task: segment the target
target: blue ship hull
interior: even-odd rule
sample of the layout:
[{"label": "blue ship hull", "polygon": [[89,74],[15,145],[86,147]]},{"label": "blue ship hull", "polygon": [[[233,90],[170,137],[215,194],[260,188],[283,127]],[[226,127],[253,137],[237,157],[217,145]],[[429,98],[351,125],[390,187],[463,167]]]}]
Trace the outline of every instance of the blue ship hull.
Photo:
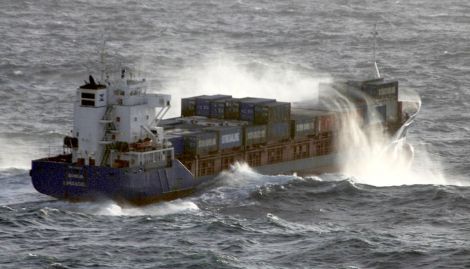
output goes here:
[{"label": "blue ship hull", "polygon": [[196,186],[204,181],[195,179],[191,173],[177,160],[173,160],[171,167],[153,168],[148,169],[140,168],[115,168],[96,166],[79,166],[63,162],[56,162],[45,159],[40,159],[32,162],[31,176],[33,185],[38,192],[60,199],[74,201],[81,201],[105,199],[111,199],[120,202],[142,205],[154,202],[160,200],[169,200],[186,195],[192,192]]},{"label": "blue ship hull", "polygon": [[[90,201],[104,199],[111,199],[118,202],[139,205],[143,205],[162,200],[170,200],[190,194],[200,184],[214,179],[217,175],[196,177],[178,160],[173,160],[171,167],[155,168],[146,169],[142,168],[116,168],[97,166],[81,166],[65,162],[59,162],[47,159],[40,159],[32,162],[31,178],[35,189],[39,192],[62,200],[77,201]],[[255,167],[258,172],[265,174],[317,173],[335,170],[341,161],[337,153],[303,159]]]}]

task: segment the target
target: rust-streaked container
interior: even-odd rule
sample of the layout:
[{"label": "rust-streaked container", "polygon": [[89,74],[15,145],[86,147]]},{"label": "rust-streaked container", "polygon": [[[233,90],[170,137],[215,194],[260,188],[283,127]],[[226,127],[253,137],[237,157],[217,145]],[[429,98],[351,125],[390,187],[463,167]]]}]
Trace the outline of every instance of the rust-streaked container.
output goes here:
[{"label": "rust-streaked container", "polygon": [[300,109],[297,108],[292,110],[292,114],[306,116],[314,119],[315,123],[315,130],[316,134],[325,133],[331,132],[337,129],[337,117],[340,112],[333,111],[329,110],[324,110],[312,108]]}]

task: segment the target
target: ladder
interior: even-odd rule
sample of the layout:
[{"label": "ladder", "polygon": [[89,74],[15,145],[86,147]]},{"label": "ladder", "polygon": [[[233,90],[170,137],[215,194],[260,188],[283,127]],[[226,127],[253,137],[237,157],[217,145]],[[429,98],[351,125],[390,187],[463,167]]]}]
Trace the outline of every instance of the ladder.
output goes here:
[{"label": "ladder", "polygon": [[101,162],[101,166],[105,166],[107,163],[110,155],[111,147],[110,145],[105,145],[105,147],[103,155]]},{"label": "ladder", "polygon": [[105,145],[104,151],[103,154],[101,161],[101,166],[106,166],[108,162],[112,147],[113,141],[112,137],[113,133],[117,131],[116,127],[113,121],[112,116],[115,108],[114,105],[109,105],[106,109],[105,113],[101,121],[104,125],[104,135],[102,141]]}]

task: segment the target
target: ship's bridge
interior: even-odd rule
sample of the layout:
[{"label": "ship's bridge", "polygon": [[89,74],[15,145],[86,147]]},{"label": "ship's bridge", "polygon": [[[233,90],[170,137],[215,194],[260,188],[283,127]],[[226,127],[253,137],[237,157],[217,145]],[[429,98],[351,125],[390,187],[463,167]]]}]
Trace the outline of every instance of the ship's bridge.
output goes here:
[{"label": "ship's bridge", "polygon": [[122,77],[114,82],[106,81],[106,85],[98,83],[90,76],[88,82],[78,88],[74,111],[74,126],[73,135],[78,141],[78,148],[74,149],[73,160],[84,160],[85,164],[97,161],[104,165],[112,164],[115,158],[122,160],[124,154],[113,154],[116,144],[123,143],[130,145],[136,145],[144,141],[151,148],[157,147],[162,148],[164,139],[163,132],[158,130],[158,123],[170,108],[171,96],[166,94],[147,94],[147,81],[143,79],[139,80]]},{"label": "ship's bridge", "polygon": [[77,99],[81,106],[88,107],[102,107],[107,105],[107,88],[105,85],[95,82],[94,78],[90,74],[89,78],[89,82],[85,82],[85,84],[79,87],[77,91]]}]

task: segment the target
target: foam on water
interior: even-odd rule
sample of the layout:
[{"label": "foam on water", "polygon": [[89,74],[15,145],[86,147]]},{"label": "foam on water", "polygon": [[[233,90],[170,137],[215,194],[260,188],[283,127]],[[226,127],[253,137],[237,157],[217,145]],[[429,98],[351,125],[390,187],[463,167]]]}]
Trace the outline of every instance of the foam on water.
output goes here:
[{"label": "foam on water", "polygon": [[194,202],[186,200],[175,200],[168,202],[164,202],[144,207],[125,207],[121,206],[114,202],[110,202],[98,205],[98,208],[94,209],[96,215],[117,216],[160,216],[177,214],[186,213],[192,213],[196,212],[200,210],[198,206]]},{"label": "foam on water", "polygon": [[216,179],[217,183],[217,187],[207,190],[205,189],[203,194],[198,199],[209,204],[233,204],[244,203],[250,195],[250,193],[262,186],[272,184],[281,185],[299,177],[295,175],[265,175],[257,173],[256,171],[247,164],[243,162],[237,162],[228,170],[221,172]]},{"label": "foam on water", "polygon": [[284,229],[284,232],[291,233],[302,233],[307,232],[322,233],[329,232],[331,229],[310,223],[311,224],[306,224],[291,222],[281,218],[271,213],[267,213],[266,218],[272,223],[279,227]]},{"label": "foam on water", "polygon": [[[155,72],[155,76],[145,76],[166,93],[176,90],[172,103],[179,106],[178,97],[223,91],[235,96],[258,95],[287,101],[310,96],[310,89],[300,81],[310,81],[312,66],[338,77],[358,77],[372,55],[370,32],[374,23],[378,22],[377,58],[384,75],[398,78],[402,90],[407,87],[420,91],[424,107],[406,141],[414,146],[414,163],[403,161],[404,175],[416,169],[419,176],[428,167],[421,162],[423,153],[429,152],[432,168],[437,163],[433,151],[441,156],[446,174],[455,174],[469,179],[468,158],[469,87],[467,57],[463,57],[470,41],[466,24],[470,10],[465,0],[369,1],[245,1],[234,4],[228,1],[167,1],[97,1],[1,1],[1,21],[8,31],[0,31],[0,79],[1,89],[0,167],[29,166],[29,150],[18,150],[23,141],[28,140],[39,146],[48,145],[47,136],[36,139],[36,133],[54,129],[69,133],[74,88],[88,76],[88,67],[98,70],[98,66],[90,61],[102,40],[100,31],[104,26],[109,40],[109,54],[123,55],[117,60],[125,66],[143,57],[147,62],[146,69]],[[3,171],[0,204],[7,204],[9,208],[0,208],[0,268],[6,268],[104,268],[427,268],[463,268],[468,265],[470,244],[468,238],[470,188],[450,186],[410,186],[379,188],[357,184],[360,190],[353,188],[345,175],[322,175],[323,182],[252,174],[246,166],[203,188],[193,196],[174,203],[164,203],[143,208],[134,208],[108,203],[79,205],[53,200],[34,191],[26,171]],[[218,48],[243,55],[232,60],[201,60],[201,55]],[[228,199],[215,197],[206,204],[200,196],[218,190]],[[381,186],[385,172],[369,180],[370,184]],[[359,172],[350,167],[353,180],[366,182]],[[367,153],[357,157],[367,164],[376,155]],[[178,214],[153,217],[152,213],[171,214],[174,205]],[[183,202],[195,203],[202,210],[183,211],[194,206]],[[246,80],[264,88],[247,88]],[[290,79],[287,70],[291,71],[302,80]],[[262,185],[263,196],[256,195],[257,185]],[[252,182],[250,189],[244,189],[243,181]],[[273,67],[269,60],[280,62],[280,67]],[[379,165],[388,166],[385,155]],[[150,214],[132,218],[129,214]],[[268,185],[277,180],[288,183]],[[24,189],[20,196],[12,190]],[[332,182],[339,177],[343,178],[343,182]],[[445,11],[447,16],[434,16]],[[287,68],[283,68],[284,63],[293,63]],[[397,184],[392,177],[388,184]],[[388,25],[381,21],[385,15]],[[39,156],[48,156],[46,150]]]}]

